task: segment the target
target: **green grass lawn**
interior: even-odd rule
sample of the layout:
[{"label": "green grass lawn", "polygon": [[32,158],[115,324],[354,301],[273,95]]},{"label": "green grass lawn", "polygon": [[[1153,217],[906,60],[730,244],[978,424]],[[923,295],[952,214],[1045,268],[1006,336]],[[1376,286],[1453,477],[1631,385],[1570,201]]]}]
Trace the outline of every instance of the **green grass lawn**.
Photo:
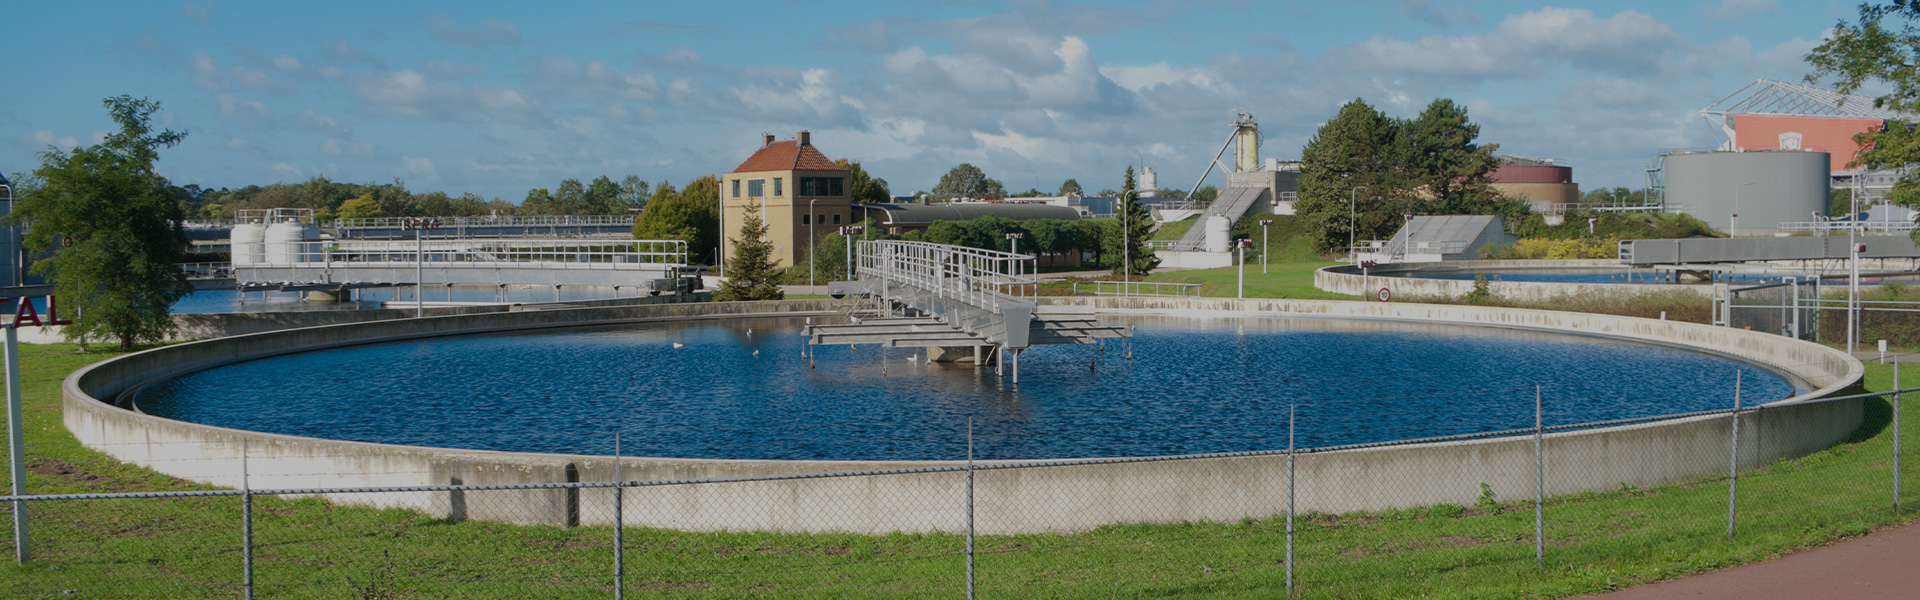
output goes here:
[{"label": "green grass lawn", "polygon": [[[1531,507],[1522,498],[1490,498],[1473,506],[1439,506],[1407,511],[1301,516],[1297,531],[1300,591],[1308,598],[1537,598],[1584,594],[1764,559],[1908,520],[1890,509],[1890,404],[1873,400],[1867,423],[1852,442],[1741,475],[1740,534],[1729,541],[1725,535],[1726,483],[1720,476],[1649,489],[1620,489],[1548,500],[1546,568],[1534,569]],[[256,580],[261,598],[609,597],[612,583],[612,528],[527,526],[441,520],[410,511],[339,507],[316,499],[256,499]],[[702,533],[632,529],[626,531],[626,574],[630,597],[903,597],[952,598],[964,590],[963,538],[955,535],[797,535],[748,532]],[[226,598],[240,595],[240,503],[236,497],[32,503],[34,562],[0,566],[0,591],[13,597],[150,598]],[[1236,522],[1113,526],[1073,535],[984,536],[977,541],[981,597],[1275,597],[1283,585],[1284,520],[1277,517]],[[59,423],[58,384],[68,372],[114,353],[76,353],[73,345],[23,347],[30,488],[36,494],[205,489],[82,449]],[[1910,427],[1903,433],[1906,464],[1920,460],[1920,441]],[[1890,369],[1869,364],[1869,388],[1890,389]],[[928,498],[929,510],[958,510],[959,498]],[[1920,424],[1920,402],[1908,402],[1904,422]],[[470,505],[505,500],[470,491]]]},{"label": "green grass lawn", "polygon": [[[1313,274],[1316,269],[1341,263],[1326,261],[1273,262],[1268,265],[1268,273],[1263,274],[1257,262],[1250,259],[1245,271],[1246,297],[1356,300],[1360,297],[1321,291],[1313,286]],[[1239,266],[1216,269],[1156,272],[1148,276],[1147,281],[1202,284],[1201,295],[1211,297],[1235,297],[1239,290],[1240,272]]]}]

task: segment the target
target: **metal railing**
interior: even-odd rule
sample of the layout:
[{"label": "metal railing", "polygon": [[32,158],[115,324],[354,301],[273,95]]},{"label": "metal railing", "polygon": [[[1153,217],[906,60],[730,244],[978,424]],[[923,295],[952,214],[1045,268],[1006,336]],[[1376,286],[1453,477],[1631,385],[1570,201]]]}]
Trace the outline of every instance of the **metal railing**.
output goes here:
[{"label": "metal railing", "polygon": [[883,240],[859,242],[858,260],[860,275],[882,278],[892,283],[917,288],[943,298],[955,299],[977,307],[991,308],[1005,302],[1030,302],[1034,296],[1037,280],[1032,276],[1034,256],[926,242]]},{"label": "metal railing", "polygon": [[522,268],[588,269],[656,268],[660,265],[686,264],[687,243],[680,240],[632,240],[610,241],[580,240],[513,240],[430,239],[423,242],[408,240],[302,242],[275,247],[269,244],[262,254],[238,261],[237,267],[322,267],[409,264],[422,260],[437,269],[453,267],[493,268],[507,266]]},{"label": "metal railing", "polygon": [[1805,222],[1782,222],[1777,225],[1777,231],[1792,233],[1815,233],[1842,234],[1853,232],[1868,234],[1904,234],[1912,232],[1916,227],[1916,223],[1905,221],[1809,221]]},{"label": "metal railing", "polygon": [[[482,226],[605,226],[632,225],[636,218],[632,215],[543,215],[539,216],[496,216],[436,217],[443,228]],[[400,228],[409,217],[381,217],[377,218],[339,218],[330,222],[330,226],[338,228]]]},{"label": "metal railing", "polygon": [[1133,281],[1083,281],[1073,283],[1073,291],[1075,295],[1114,296],[1196,297],[1200,297],[1201,284]]},{"label": "metal railing", "polygon": [[231,263],[225,262],[215,263],[181,263],[177,265],[189,278],[224,278],[233,276],[233,268]]}]

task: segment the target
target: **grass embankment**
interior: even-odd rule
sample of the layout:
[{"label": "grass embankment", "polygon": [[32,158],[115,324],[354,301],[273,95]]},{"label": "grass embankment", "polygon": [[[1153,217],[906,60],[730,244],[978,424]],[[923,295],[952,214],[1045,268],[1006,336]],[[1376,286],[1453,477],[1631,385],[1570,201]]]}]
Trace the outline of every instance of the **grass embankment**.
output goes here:
[{"label": "grass embankment", "polygon": [[[1298,522],[1299,587],[1308,598],[1509,598],[1570,596],[1759,560],[1904,521],[1889,509],[1890,405],[1875,400],[1856,439],[1809,457],[1742,474],[1740,536],[1725,537],[1725,478],[1555,498],[1548,502],[1546,569],[1534,570],[1531,507],[1512,498],[1490,498],[1469,507],[1476,482],[1462,480],[1463,504],[1393,512],[1301,516]],[[257,585],[263,598],[607,597],[611,584],[611,529],[450,522],[413,512],[332,506],[320,500],[256,499]],[[700,533],[631,529],[626,533],[627,582],[634,597],[954,597],[964,588],[963,538],[953,535],[795,535],[752,533]],[[983,597],[1275,597],[1283,584],[1284,521],[1278,517],[1238,522],[1115,526],[1073,535],[984,536],[978,541],[979,586]],[[35,561],[0,566],[0,588],[17,597],[236,597],[240,575],[239,499],[211,498],[32,503]],[[115,355],[57,345],[24,347],[30,490],[37,494],[207,489],[109,459],[79,446],[59,423],[59,379],[81,365]],[[1870,365],[1869,387],[1889,389],[1889,369]],[[1920,459],[1920,435],[1904,432],[1908,464]],[[959,510],[960,498],[927,498],[929,510]],[[1908,403],[1905,422],[1920,424],[1920,402]],[[485,493],[468,493],[469,506],[490,502]],[[1911,499],[1920,477],[1907,477],[1905,492]],[[1549,471],[1556,480],[1588,475]]]}]

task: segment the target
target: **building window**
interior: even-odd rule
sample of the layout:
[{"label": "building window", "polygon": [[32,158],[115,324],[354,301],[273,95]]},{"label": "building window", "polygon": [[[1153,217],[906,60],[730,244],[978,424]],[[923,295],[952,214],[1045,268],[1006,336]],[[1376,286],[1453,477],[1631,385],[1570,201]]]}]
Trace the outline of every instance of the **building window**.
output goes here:
[{"label": "building window", "polygon": [[748,197],[763,197],[765,180],[760,179],[748,180]]},{"label": "building window", "polygon": [[773,178],[773,197],[779,197],[783,196],[783,178]]},{"label": "building window", "polygon": [[837,214],[833,214],[833,225],[841,225],[841,215]]},{"label": "building window", "polygon": [[802,214],[802,225],[811,225],[811,214]]},{"label": "building window", "polygon": [[741,180],[735,178],[732,182],[732,197],[739,198],[741,194]]},{"label": "building window", "polygon": [[800,181],[800,194],[807,196],[830,196],[837,197],[843,195],[843,179],[835,177],[802,177]]}]

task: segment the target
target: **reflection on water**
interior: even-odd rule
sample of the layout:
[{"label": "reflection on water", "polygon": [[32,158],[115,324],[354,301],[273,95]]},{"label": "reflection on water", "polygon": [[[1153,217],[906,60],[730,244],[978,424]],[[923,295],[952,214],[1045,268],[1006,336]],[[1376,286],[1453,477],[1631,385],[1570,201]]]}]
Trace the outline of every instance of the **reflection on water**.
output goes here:
[{"label": "reflection on water", "polygon": [[482,335],[378,344],[269,358],[188,375],[150,388],[139,398],[140,409],[160,416],[236,428],[364,441],[483,449],[608,454],[617,431],[629,455],[779,459],[964,459],[968,418],[975,419],[977,456],[986,459],[1181,454],[1285,447],[1287,406],[1299,405],[1301,446],[1321,446],[1532,426],[1534,385],[1543,386],[1549,424],[1711,409],[1729,405],[1736,371],[1742,372],[1747,402],[1783,399],[1794,392],[1787,380],[1758,368],[1699,353],[1597,338],[1470,327],[1282,318],[1186,319],[1110,319],[1138,326],[1130,362],[1121,345],[1036,347],[1022,355],[1019,386],[968,365],[924,364],[922,349],[819,347],[814,369],[802,355],[801,319],[769,319]]},{"label": "reflection on water", "polygon": [[[1473,280],[1483,275],[1490,281],[1578,283],[1645,284],[1681,284],[1702,282],[1678,281],[1673,272],[1645,269],[1601,268],[1587,269],[1566,268],[1562,269],[1530,269],[1469,271],[1453,269],[1416,270],[1376,272],[1373,276],[1408,278],[1459,280]],[[1756,284],[1781,282],[1782,275],[1747,273],[1718,273],[1713,276],[1720,282]]]}]

